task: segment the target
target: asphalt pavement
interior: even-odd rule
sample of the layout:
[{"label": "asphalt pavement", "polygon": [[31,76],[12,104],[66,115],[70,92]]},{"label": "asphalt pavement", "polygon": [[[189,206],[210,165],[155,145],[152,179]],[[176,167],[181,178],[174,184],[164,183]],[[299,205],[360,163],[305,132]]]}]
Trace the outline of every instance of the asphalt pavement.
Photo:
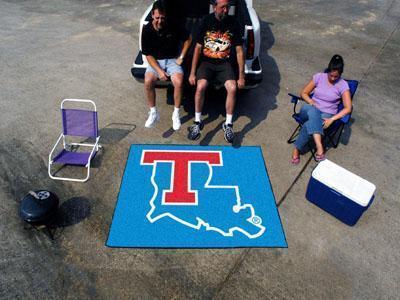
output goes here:
[{"label": "asphalt pavement", "polygon": [[[261,145],[288,243],[288,249],[110,249],[105,245],[130,144],[135,143],[225,145],[221,127],[224,103],[217,99],[208,102],[205,116],[207,123],[200,140],[193,142],[187,139],[187,128],[193,121],[193,99],[185,98],[182,111],[183,125],[178,133],[171,130],[172,105],[164,88],[157,91],[157,104],[161,113],[161,122],[153,129],[144,128],[147,111],[142,85],[131,77],[130,68],[137,52],[140,17],[151,1],[48,1],[1,1],[0,8],[0,299],[149,299],[157,298],[180,299],[256,299],[398,299],[400,292],[400,207],[399,196],[400,136],[399,105],[400,79],[400,0],[320,1],[253,1],[261,23],[261,61],[265,78],[258,88],[238,96],[234,127],[238,135],[233,147]],[[297,93],[313,74],[324,69],[332,55],[338,53],[345,58],[345,78],[359,80],[351,123],[345,130],[339,148],[327,151],[329,159],[371,182],[377,186],[374,202],[354,227],[347,226],[305,200],[306,187],[315,164],[308,153],[302,156],[300,166],[291,166],[289,161],[292,148],[286,142],[295,126],[288,92]],[[47,174],[47,158],[61,128],[59,106],[63,98],[83,98],[95,100],[98,107],[100,132],[104,148],[95,161],[90,180],[83,184],[50,180]],[[18,215],[19,201],[30,189],[50,189],[60,196],[62,211],[73,215],[57,230],[54,242],[41,232],[25,228]]]}]

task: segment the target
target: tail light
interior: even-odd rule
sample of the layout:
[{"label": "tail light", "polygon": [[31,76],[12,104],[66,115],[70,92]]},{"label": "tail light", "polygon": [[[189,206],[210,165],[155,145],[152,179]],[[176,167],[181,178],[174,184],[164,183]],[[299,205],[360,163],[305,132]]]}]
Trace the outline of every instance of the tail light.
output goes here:
[{"label": "tail light", "polygon": [[253,59],[254,55],[255,43],[254,37],[254,33],[253,29],[249,28],[251,29],[247,29],[246,49],[246,59]]}]

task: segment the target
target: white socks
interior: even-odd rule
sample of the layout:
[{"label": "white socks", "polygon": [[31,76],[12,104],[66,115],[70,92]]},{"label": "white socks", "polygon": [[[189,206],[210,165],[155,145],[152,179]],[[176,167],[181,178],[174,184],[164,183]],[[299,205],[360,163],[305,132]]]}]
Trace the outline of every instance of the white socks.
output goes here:
[{"label": "white socks", "polygon": [[226,125],[231,124],[232,124],[233,115],[231,114],[226,114],[226,119],[225,124],[228,124]]},{"label": "white socks", "polygon": [[175,115],[179,115],[179,110],[180,110],[179,106],[178,108],[174,106],[174,109],[173,114]]},{"label": "white socks", "polygon": [[156,111],[156,106],[152,106],[154,107],[150,107],[150,111],[151,113],[155,113]]},{"label": "white socks", "polygon": [[195,112],[195,122],[201,122],[201,112]]}]

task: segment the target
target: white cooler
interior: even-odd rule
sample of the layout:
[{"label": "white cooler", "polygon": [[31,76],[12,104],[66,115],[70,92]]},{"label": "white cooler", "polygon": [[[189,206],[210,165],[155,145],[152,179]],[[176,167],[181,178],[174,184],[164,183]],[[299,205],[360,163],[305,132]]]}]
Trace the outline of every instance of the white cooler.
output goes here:
[{"label": "white cooler", "polygon": [[306,197],[308,200],[348,225],[354,226],[363,213],[371,204],[374,197],[375,185],[332,162],[326,159],[318,164],[318,165],[313,171],[307,188]]}]

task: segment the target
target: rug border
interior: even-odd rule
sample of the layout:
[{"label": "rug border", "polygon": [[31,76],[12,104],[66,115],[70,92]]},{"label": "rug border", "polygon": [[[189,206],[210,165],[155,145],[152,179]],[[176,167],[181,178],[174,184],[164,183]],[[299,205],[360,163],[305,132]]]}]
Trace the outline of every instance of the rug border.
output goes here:
[{"label": "rug border", "polygon": [[286,245],[286,247],[282,246],[233,246],[221,247],[217,246],[203,247],[172,247],[148,246],[144,247],[136,246],[111,246],[107,244],[110,234],[112,224],[115,214],[118,202],[122,184],[125,174],[126,168],[128,164],[129,158],[131,154],[131,150],[132,146],[187,146],[210,147],[219,147],[230,148],[233,146],[225,145],[205,145],[179,144],[130,144],[128,153],[125,161],[125,165],[122,177],[120,182],[119,189],[116,201],[114,206],[114,210],[108,230],[107,238],[104,245],[109,248],[116,249],[158,249],[162,250],[193,249],[249,249],[253,248],[264,249],[285,249],[289,248],[285,232],[279,210],[277,205],[275,196],[266,164],[263,154],[261,145],[240,146],[239,148],[243,147],[250,148],[258,148],[260,152],[263,162],[265,171],[266,171],[268,182],[270,186],[275,204],[276,209]]}]

